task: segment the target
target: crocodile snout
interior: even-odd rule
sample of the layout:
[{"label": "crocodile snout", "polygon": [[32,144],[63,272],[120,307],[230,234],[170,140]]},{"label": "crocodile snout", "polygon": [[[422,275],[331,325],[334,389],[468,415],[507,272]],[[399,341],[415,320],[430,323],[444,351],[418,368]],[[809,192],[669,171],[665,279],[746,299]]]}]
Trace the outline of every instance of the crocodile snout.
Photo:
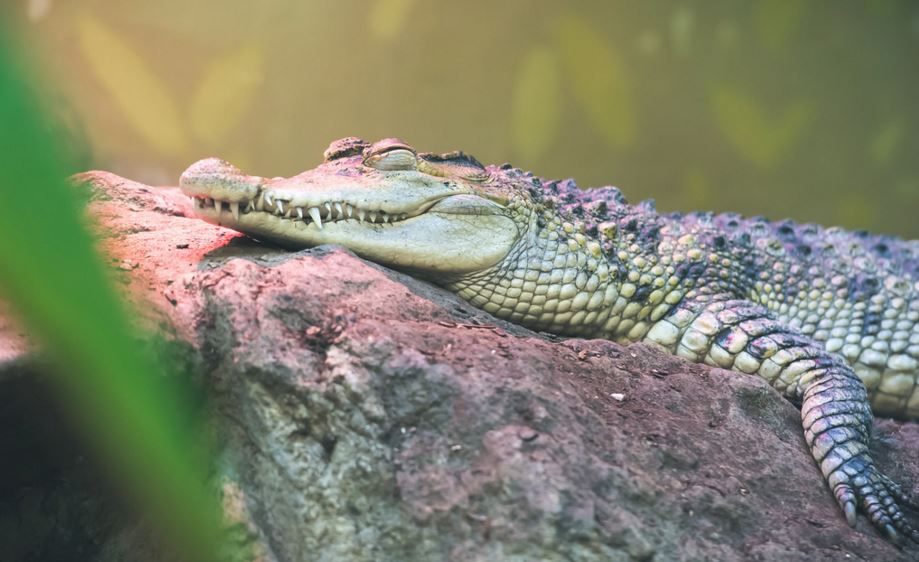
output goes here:
[{"label": "crocodile snout", "polygon": [[194,197],[204,197],[233,202],[247,201],[256,198],[264,178],[246,175],[238,168],[224,160],[212,157],[197,161],[182,173],[179,184],[185,194]]}]

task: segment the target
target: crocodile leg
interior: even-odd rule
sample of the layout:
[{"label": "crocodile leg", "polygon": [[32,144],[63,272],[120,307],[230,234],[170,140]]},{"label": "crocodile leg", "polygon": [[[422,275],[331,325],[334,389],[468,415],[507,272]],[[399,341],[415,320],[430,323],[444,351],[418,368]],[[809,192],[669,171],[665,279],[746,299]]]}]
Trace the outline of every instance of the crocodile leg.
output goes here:
[{"label": "crocodile leg", "polygon": [[907,538],[919,543],[919,532],[906,521],[899,503],[911,503],[901,488],[878,470],[868,451],[871,430],[872,414],[865,387],[849,365],[841,358],[826,351],[820,343],[799,333],[776,320],[766,308],[750,302],[722,297],[700,296],[697,301],[683,302],[648,332],[646,339],[665,346],[672,352],[692,360],[762,377],[796,404],[800,404],[807,445],[820,468],[849,524],[854,526],[858,507],[862,510],[877,529],[896,542]]}]

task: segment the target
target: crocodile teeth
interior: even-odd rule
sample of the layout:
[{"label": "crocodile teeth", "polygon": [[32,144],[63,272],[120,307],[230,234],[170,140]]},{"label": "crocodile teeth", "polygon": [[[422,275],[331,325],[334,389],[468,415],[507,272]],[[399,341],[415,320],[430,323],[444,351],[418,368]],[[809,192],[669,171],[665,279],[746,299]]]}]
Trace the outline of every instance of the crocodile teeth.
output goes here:
[{"label": "crocodile teeth", "polygon": [[279,215],[283,215],[284,213],[283,202],[279,200],[276,201],[277,213]]},{"label": "crocodile teeth", "polygon": [[234,216],[234,219],[238,221],[240,217],[240,204],[237,202],[231,202],[229,205],[231,211],[233,216]]},{"label": "crocodile teeth", "polygon": [[296,210],[298,217],[301,221],[304,218],[303,211],[302,207],[297,207]]},{"label": "crocodile teeth", "polygon": [[247,211],[252,211],[256,209],[254,201],[250,200],[250,202],[249,200],[245,209]]},{"label": "crocodile teeth", "polygon": [[358,218],[360,222],[364,221],[366,217],[366,214],[364,210],[358,208],[357,212]]},{"label": "crocodile teeth", "polygon": [[267,205],[270,206],[272,205],[272,200],[270,195],[266,193],[265,195],[264,193],[264,200]]},{"label": "crocodile teeth", "polygon": [[330,203],[326,202],[323,206],[325,210],[325,215],[327,219],[327,220],[331,220],[332,216],[332,208]]},{"label": "crocodile teeth", "polygon": [[386,213],[382,211],[380,212],[382,223],[387,224],[389,223],[392,217]]},{"label": "crocodile teeth", "polygon": [[309,214],[312,219],[321,230],[322,227],[322,223],[320,215],[319,208],[317,207],[311,207],[307,210]]},{"label": "crocodile teeth", "polygon": [[368,214],[371,223],[375,223],[377,218],[377,214],[376,211],[370,211]]},{"label": "crocodile teeth", "polygon": [[346,212],[348,219],[352,218],[353,214],[353,208],[350,204],[346,204]]},{"label": "crocodile teeth", "polygon": [[344,214],[343,209],[341,203],[335,201],[334,206],[335,210],[337,214],[337,218],[339,219],[343,218]]}]

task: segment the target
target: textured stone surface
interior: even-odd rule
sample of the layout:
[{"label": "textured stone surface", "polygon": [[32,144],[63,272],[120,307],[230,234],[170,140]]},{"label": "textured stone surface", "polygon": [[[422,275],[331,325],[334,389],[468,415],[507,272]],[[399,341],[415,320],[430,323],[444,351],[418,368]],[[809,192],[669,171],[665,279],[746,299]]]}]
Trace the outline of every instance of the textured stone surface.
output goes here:
[{"label": "textured stone surface", "polygon": [[[908,560],[916,551],[900,551],[879,537],[862,518],[856,531],[847,527],[804,444],[797,410],[760,380],[688,363],[639,344],[625,348],[607,341],[551,338],[499,321],[432,286],[363,261],[343,250],[325,247],[290,254],[184,216],[189,206],[175,191],[150,189],[108,174],[91,174],[97,192],[89,210],[104,236],[102,245],[126,294],[143,311],[139,323],[183,344],[188,363],[200,365],[221,438],[222,458],[215,460],[236,519],[248,521],[266,560],[841,560]],[[892,478],[910,483],[919,475],[919,425],[881,421],[871,454]]]}]

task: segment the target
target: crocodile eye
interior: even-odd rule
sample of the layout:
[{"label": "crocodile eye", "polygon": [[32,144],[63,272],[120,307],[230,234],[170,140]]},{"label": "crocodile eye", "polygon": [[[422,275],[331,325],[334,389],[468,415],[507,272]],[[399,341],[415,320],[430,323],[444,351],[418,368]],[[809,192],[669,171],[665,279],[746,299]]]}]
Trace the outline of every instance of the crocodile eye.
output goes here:
[{"label": "crocodile eye", "polygon": [[419,155],[419,170],[432,175],[443,177],[457,177],[468,180],[479,182],[487,179],[487,171],[475,158],[458,151],[439,155],[427,153]]},{"label": "crocodile eye", "polygon": [[397,139],[385,139],[376,143],[367,150],[363,161],[364,165],[380,170],[388,171],[405,170],[414,170],[417,166],[417,158],[413,149],[405,143]]},{"label": "crocodile eye", "polygon": [[408,150],[402,149],[395,149],[382,154],[374,155],[365,158],[364,165],[380,170],[390,171],[395,170],[414,170],[416,167],[416,157],[414,153]]}]

